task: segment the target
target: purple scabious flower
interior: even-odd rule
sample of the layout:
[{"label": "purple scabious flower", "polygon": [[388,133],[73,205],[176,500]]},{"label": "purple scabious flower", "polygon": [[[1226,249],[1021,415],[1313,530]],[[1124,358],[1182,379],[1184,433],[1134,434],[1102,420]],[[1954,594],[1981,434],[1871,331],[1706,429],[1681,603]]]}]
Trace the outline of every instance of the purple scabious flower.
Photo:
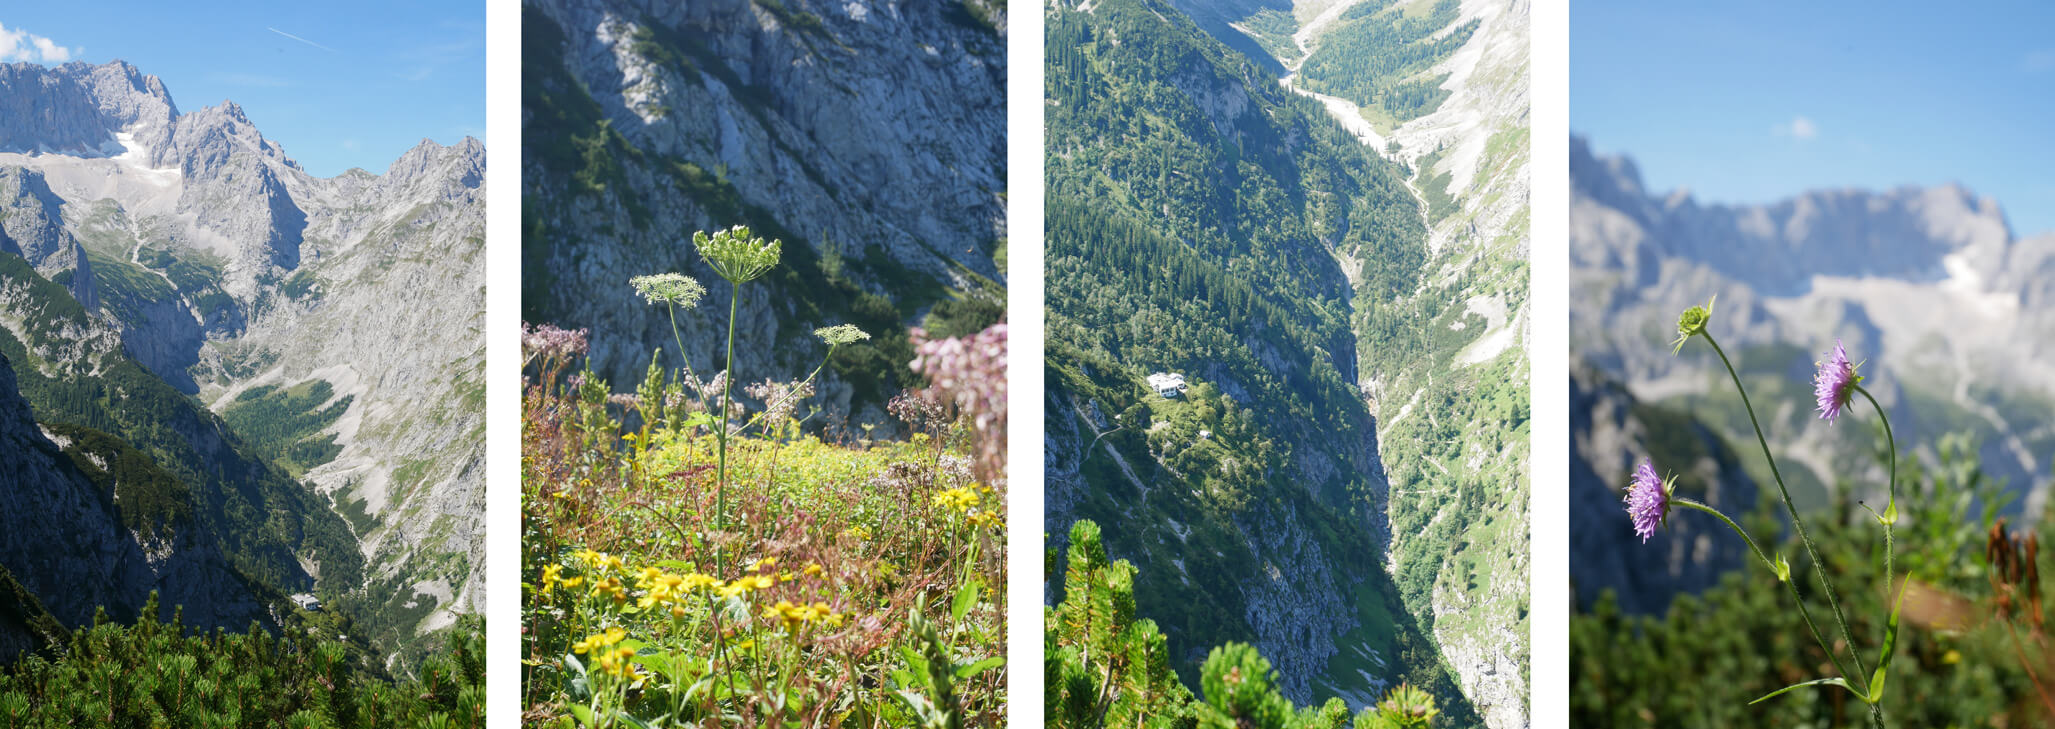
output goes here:
[{"label": "purple scabious flower", "polygon": [[1625,498],[1626,510],[1632,519],[1635,531],[1646,543],[1664,521],[1669,507],[1669,491],[1658,476],[1649,459],[1645,458],[1636,469]]},{"label": "purple scabious flower", "polygon": [[1856,372],[1856,366],[1850,362],[1841,341],[1837,339],[1835,347],[1826,354],[1826,360],[1820,363],[1815,378],[1815,392],[1820,418],[1832,424],[1849,405],[1855,387],[1862,379]]}]

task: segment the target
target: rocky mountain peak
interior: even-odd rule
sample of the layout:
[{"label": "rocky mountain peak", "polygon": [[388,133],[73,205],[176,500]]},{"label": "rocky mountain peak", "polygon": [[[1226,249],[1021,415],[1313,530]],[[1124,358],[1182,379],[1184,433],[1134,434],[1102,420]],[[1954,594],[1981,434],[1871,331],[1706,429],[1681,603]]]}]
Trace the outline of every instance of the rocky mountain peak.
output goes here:
[{"label": "rocky mountain peak", "polygon": [[86,157],[102,157],[121,153],[117,135],[129,133],[146,144],[161,146],[177,111],[164,84],[157,77],[145,75],[132,65],[120,60],[98,65],[75,62],[52,68],[26,62],[0,66],[0,151],[67,154]]},{"label": "rocky mountain peak", "polygon": [[[1997,273],[2015,239],[1999,204],[1956,183],[1877,190],[1846,188],[1813,190],[1767,205],[1700,203],[1684,188],[1664,194],[1647,190],[1633,161],[1625,156],[1597,156],[1583,137],[1572,136],[1569,164],[1574,198],[1625,216],[1645,235],[1614,238],[1612,244],[1700,261],[1723,275],[1775,295],[1799,295],[1810,289],[1815,276],[1939,281],[1968,270],[1987,282]],[[1617,250],[1618,260],[1635,260],[1632,250]]]},{"label": "rocky mountain peak", "polygon": [[21,167],[0,167],[0,253],[12,253],[20,256],[46,277],[67,269],[74,271],[68,287],[81,304],[89,309],[98,307],[97,286],[83,250],[72,234],[64,228],[61,211],[62,201],[53,192],[41,172]]},{"label": "rocky mountain peak", "polygon": [[482,186],[485,161],[484,145],[475,138],[468,137],[454,145],[444,146],[431,139],[424,139],[391,164],[382,178],[391,187],[406,187],[423,178],[431,178],[447,181],[461,187],[474,188]]}]

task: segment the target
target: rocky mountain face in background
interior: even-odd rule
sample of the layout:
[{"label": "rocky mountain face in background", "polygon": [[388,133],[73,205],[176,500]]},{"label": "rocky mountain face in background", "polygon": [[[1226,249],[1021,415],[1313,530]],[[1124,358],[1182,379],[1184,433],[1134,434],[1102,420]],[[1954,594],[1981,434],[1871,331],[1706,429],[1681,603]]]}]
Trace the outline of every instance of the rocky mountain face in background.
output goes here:
[{"label": "rocky mountain face in background", "polygon": [[483,607],[484,149],[475,139],[447,147],[425,141],[380,175],[358,169],[326,180],[306,174],[233,103],[180,113],[164,83],[118,60],[101,66],[73,63],[51,68],[26,63],[0,67],[0,107],[23,112],[0,115],[0,250],[19,254],[117,333],[123,350],[164,381],[207,404],[268,458],[333,501],[366,562],[365,583],[330,587],[379,645],[389,649]]},{"label": "rocky mountain face in background", "polygon": [[[902,331],[949,292],[1003,279],[1005,143],[1005,12],[982,0],[911,1],[725,0],[681,4],[624,0],[532,0],[524,5],[525,270],[524,319],[592,331],[591,367],[616,384],[641,381],[655,347],[671,348],[670,317],[629,290],[630,277],[676,270],[707,283],[707,300],[677,316],[689,360],[703,378],[719,370],[731,289],[698,260],[691,235],[746,223],[759,235],[784,241],[784,263],[763,282],[743,291],[735,366],[745,379],[804,376],[824,352],[811,333],[815,327],[855,322],[879,338],[853,349],[860,359],[875,351],[882,371],[911,358]],[[893,423],[880,406],[900,386],[854,368],[830,367],[817,387],[827,407],[854,422]]]},{"label": "rocky mountain face in background", "polygon": [[[1416,171],[1411,183],[1429,220],[1429,260],[1412,304],[1438,313],[1427,325],[1434,333],[1424,363],[1364,369],[1363,386],[1374,404],[1386,469],[1392,475],[1394,523],[1428,521],[1424,532],[1395,532],[1393,570],[1402,576],[1415,562],[1435,573],[1431,602],[1433,635],[1467,695],[1492,729],[1527,727],[1529,672],[1527,601],[1530,569],[1528,405],[1531,333],[1528,262],[1530,252],[1529,55],[1531,4],[1523,0],[1464,0],[1449,27],[1478,23],[1470,39],[1424,73],[1446,76],[1439,86],[1449,94],[1432,112],[1399,125],[1385,137],[1386,152]],[[1466,526],[1443,543],[1431,537],[1436,524],[1460,519]],[[1436,446],[1448,433],[1460,433],[1461,449]],[[1308,12],[1327,4],[1309,1]]]},{"label": "rocky mountain face in background", "polygon": [[1968,432],[1978,439],[1984,472],[2004,478],[2025,500],[2024,514],[2040,513],[2055,436],[2048,414],[2055,399],[2055,373],[2034,363],[2048,361],[2055,324],[2048,273],[2055,270],[2055,233],[2021,238],[2011,229],[1997,203],[1954,184],[1928,188],[1812,191],[1771,205],[1703,205],[1684,192],[1647,191],[1631,158],[1597,155],[1584,139],[1571,139],[1572,352],[1623,381],[1638,398],[1688,411],[1736,443],[1754,436],[1723,368],[1708,347],[1696,343],[1673,357],[1669,343],[1679,311],[1717,296],[1711,328],[1741,371],[1800,505],[1825,505],[1827,489],[1843,481],[1855,484],[1857,498],[1882,492],[1885,473],[1874,455],[1875,417],[1860,403],[1853,419],[1831,427],[1814,417],[1809,385],[1813,364],[1839,339],[1861,367],[1865,385],[1888,411],[1901,446],[1933,459],[1932,444],[1944,433]]},{"label": "rocky mountain face in background", "polygon": [[[13,362],[0,355],[0,452],[7,456],[0,459],[0,574],[27,591],[50,617],[66,628],[89,623],[99,608],[117,620],[133,620],[153,591],[158,592],[164,621],[177,612],[188,626],[243,628],[253,621],[268,621],[263,605],[223,558],[212,535],[201,529],[184,499],[160,518],[124,519],[123,509],[138,509],[136,503],[120,504],[117,495],[138,498],[127,479],[167,478],[148,469],[115,470],[127,447],[91,440],[88,434],[58,434],[38,424],[28,402],[18,392]],[[32,626],[33,616],[0,608],[0,660],[12,659],[48,639]],[[0,602],[22,600],[18,595],[0,595]]]},{"label": "rocky mountain face in background", "polygon": [[0,208],[8,212],[0,221],[0,251],[20,256],[42,273],[52,277],[63,271],[73,271],[69,288],[75,298],[85,305],[97,306],[97,286],[84,250],[62,224],[61,201],[50,189],[40,172],[30,169],[12,167],[0,169]]},{"label": "rocky mountain face in background", "polygon": [[1635,533],[1622,505],[1626,486],[1642,459],[1652,459],[1661,474],[1676,476],[1677,494],[1711,505],[1739,520],[1775,500],[1763,500],[1755,482],[1747,474],[1737,455],[1720,435],[1684,414],[1641,403],[1618,382],[1589,366],[1574,366],[1570,383],[1571,443],[1570,501],[1573,596],[1579,609],[1588,608],[1604,591],[1612,591],[1623,613],[1663,615],[1676,594],[1697,594],[1729,571],[1762,567],[1729,528],[1713,516],[1695,510],[1673,509],[1665,527],[1645,542]]}]

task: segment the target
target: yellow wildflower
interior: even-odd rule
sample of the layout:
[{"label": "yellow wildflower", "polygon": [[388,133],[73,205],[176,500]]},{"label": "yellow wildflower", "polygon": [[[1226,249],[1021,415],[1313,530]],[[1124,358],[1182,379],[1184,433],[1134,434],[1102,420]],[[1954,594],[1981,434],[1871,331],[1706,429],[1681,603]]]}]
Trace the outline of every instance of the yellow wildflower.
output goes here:
[{"label": "yellow wildflower", "polygon": [[539,583],[539,591],[541,595],[546,597],[550,595],[553,589],[559,582],[562,569],[560,565],[551,564],[544,567]]},{"label": "yellow wildflower", "polygon": [[972,509],[967,512],[967,520],[971,525],[981,527],[992,527],[996,528],[1003,525],[997,511]]},{"label": "yellow wildflower", "polygon": [[814,563],[810,563],[803,569],[803,573],[807,576],[813,577],[817,577],[822,575],[824,571],[821,565]]},{"label": "yellow wildflower", "polygon": [[590,653],[598,649],[607,647],[617,644],[626,638],[626,633],[624,629],[619,627],[608,628],[604,633],[593,634],[573,645],[574,652],[580,654]]},{"label": "yellow wildflower", "polygon": [[654,567],[645,567],[640,572],[637,578],[637,588],[648,590],[666,575],[661,569]]},{"label": "yellow wildflower", "polygon": [[617,603],[624,602],[626,598],[626,591],[620,580],[616,577],[608,577],[602,580],[595,581],[590,594],[596,597],[605,596]]},{"label": "yellow wildflower", "polygon": [[698,573],[690,573],[681,578],[681,590],[690,591],[702,589],[718,588],[722,586],[722,581],[709,575]]},{"label": "yellow wildflower", "polygon": [[625,647],[608,650],[600,656],[598,662],[602,671],[618,677],[629,678],[636,673],[632,660],[636,653],[634,649]]},{"label": "yellow wildflower", "polygon": [[745,576],[734,581],[734,584],[742,585],[747,589],[767,589],[775,585],[775,581],[771,577],[763,575],[752,575],[750,576]]},{"label": "yellow wildflower", "polygon": [[960,487],[946,490],[937,494],[934,498],[933,502],[935,506],[954,511],[961,511],[977,506],[980,500],[978,494],[972,490]]}]

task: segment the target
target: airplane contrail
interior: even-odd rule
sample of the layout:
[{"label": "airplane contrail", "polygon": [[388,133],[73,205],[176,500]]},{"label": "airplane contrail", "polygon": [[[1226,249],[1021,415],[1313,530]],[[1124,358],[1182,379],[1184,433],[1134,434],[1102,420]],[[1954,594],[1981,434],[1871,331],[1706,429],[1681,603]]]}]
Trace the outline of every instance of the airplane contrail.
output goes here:
[{"label": "airplane contrail", "polygon": [[269,31],[285,37],[332,53],[339,52],[334,49],[307,39],[278,29],[274,27],[266,27]]}]

